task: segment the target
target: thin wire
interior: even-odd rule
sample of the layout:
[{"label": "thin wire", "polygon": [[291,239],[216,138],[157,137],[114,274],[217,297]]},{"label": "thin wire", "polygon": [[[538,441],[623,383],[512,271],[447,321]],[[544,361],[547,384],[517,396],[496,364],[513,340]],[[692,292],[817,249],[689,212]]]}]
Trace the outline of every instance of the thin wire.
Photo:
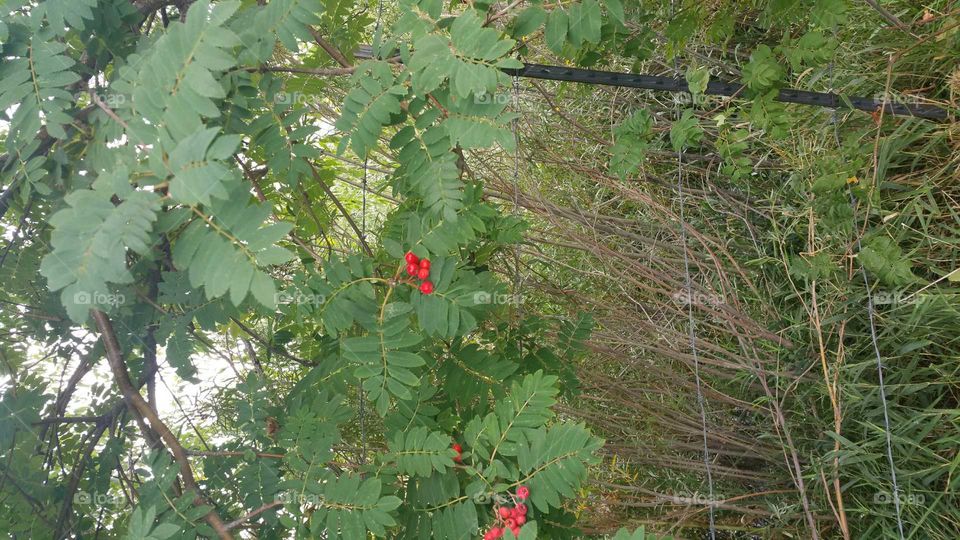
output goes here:
[{"label": "thin wire", "polygon": [[[514,216],[519,216],[520,212],[519,172],[520,168],[520,140],[519,129],[520,107],[520,78],[516,75],[513,79],[513,102],[514,111],[517,115],[512,122],[512,128],[515,142],[513,183],[514,205],[513,212]],[[512,304],[516,309],[515,313],[518,323],[522,322],[523,316],[523,302],[521,298],[522,277],[520,273],[520,245],[515,243],[513,251],[514,267]],[[517,340],[518,356],[522,361],[523,349],[522,332]]]},{"label": "thin wire", "polygon": [[[513,79],[513,103],[514,111],[517,115],[512,122],[512,127],[515,145],[513,178],[514,206],[513,212],[514,216],[519,216],[520,212],[519,174],[521,157],[520,152],[519,120],[520,114],[520,79],[516,75]],[[522,321],[523,313],[523,304],[520,300],[521,289],[520,260],[520,245],[514,245],[513,255],[514,261],[513,292],[513,303],[516,307],[517,319]],[[519,350],[522,355],[522,340],[518,340]]]},{"label": "thin wire", "polygon": [[[901,540],[905,539],[899,496],[899,488],[892,448],[891,430],[883,371],[883,364],[878,342],[875,319],[875,310],[870,283],[865,266],[861,263],[860,268],[865,287],[867,299],[867,312],[872,346],[875,354],[880,395],[884,420],[886,451],[891,478],[894,504],[899,536]],[[837,109],[832,109],[831,118],[835,142],[839,150],[840,144]],[[832,60],[828,67],[831,84],[831,93],[834,89],[835,83],[834,61]],[[849,190],[850,202],[855,219],[858,202],[855,195]],[[857,254],[862,252],[861,235],[857,234],[856,239]],[[881,106],[885,109],[888,98],[885,91]],[[837,37],[837,30],[835,26],[833,31],[835,42]]]},{"label": "thin wire", "polygon": [[[697,402],[701,418],[701,428],[703,439],[703,459],[707,478],[709,499],[708,504],[708,509],[710,532],[710,540],[716,540],[714,502],[714,488],[708,443],[706,407],[700,374],[699,352],[696,343],[695,319],[693,309],[692,278],[690,268],[688,241],[686,231],[683,165],[683,156],[681,148],[677,152],[677,190],[679,201],[680,230],[683,249],[685,284],[688,313],[688,330],[689,344],[694,361],[694,370],[697,395]],[[681,116],[681,102],[677,99],[675,107],[677,121]],[[679,76],[679,68],[678,57],[674,55],[674,70]],[[675,0],[671,4],[671,17],[675,12]]]},{"label": "thin wire", "polygon": [[703,457],[708,482],[710,535],[711,539],[715,540],[714,491],[708,444],[706,412],[705,399],[703,395],[700,373],[699,354],[696,343],[695,320],[693,312],[693,305],[692,280],[690,270],[688,242],[687,242],[683,186],[682,152],[678,150],[678,169],[677,190],[679,198],[681,235],[681,239],[684,249],[684,260],[685,284],[688,312],[689,345],[694,359],[694,368],[697,396],[697,401],[701,418],[701,424],[703,439]]},{"label": "thin wire", "polygon": [[[361,434],[361,465],[366,464],[367,446],[367,437],[365,427],[365,394],[362,385],[358,385],[359,409],[359,419]],[[366,241],[367,199],[368,160],[365,156],[363,168],[362,189],[361,240],[361,245],[365,245]]]},{"label": "thin wire", "polygon": [[[871,286],[865,268],[861,263],[861,272],[864,282],[867,295],[867,310],[872,346],[874,350],[876,360],[879,386],[885,427],[886,450],[892,485],[895,510],[900,540],[905,539],[899,496],[899,489],[895,463],[893,458],[890,421],[888,409],[883,371],[883,365],[878,345],[878,339],[876,329],[874,304],[871,291]],[[856,243],[858,253],[862,251],[860,238],[858,235]],[[856,210],[856,198],[851,194],[851,203]]]}]

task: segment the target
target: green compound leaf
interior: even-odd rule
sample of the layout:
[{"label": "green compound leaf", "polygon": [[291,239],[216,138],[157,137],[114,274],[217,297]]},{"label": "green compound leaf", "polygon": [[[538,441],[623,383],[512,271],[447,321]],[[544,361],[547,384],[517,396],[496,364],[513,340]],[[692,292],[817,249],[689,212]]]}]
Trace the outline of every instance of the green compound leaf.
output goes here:
[{"label": "green compound leaf", "polygon": [[475,417],[466,427],[464,436],[475,453],[488,453],[491,461],[498,455],[515,456],[517,452],[517,445],[522,443],[526,437],[543,426],[554,414],[551,408],[556,402],[556,397],[559,391],[557,385],[558,377],[546,374],[541,370],[527,376],[521,381],[514,381],[506,399],[497,403],[495,411],[483,418]]},{"label": "green compound leaf", "polygon": [[10,119],[6,144],[7,148],[24,150],[44,127],[49,135],[58,139],[66,138],[65,126],[73,121],[67,111],[72,107],[74,99],[68,90],[69,86],[80,80],[80,75],[72,69],[77,64],[67,53],[67,45],[58,41],[44,41],[41,34],[35,34],[25,43],[18,43],[4,49],[4,58],[0,66],[0,111],[5,111],[14,105],[18,106]]},{"label": "green compound leaf", "polygon": [[710,73],[708,68],[702,66],[698,67],[691,66],[685,73],[685,77],[690,93],[696,98],[704,93],[709,83],[710,77]]},{"label": "green compound leaf", "polygon": [[817,0],[815,4],[810,11],[812,21],[817,24],[826,29],[830,29],[842,24],[846,23],[848,18],[846,12],[847,7],[845,0]]},{"label": "green compound leaf", "polygon": [[299,50],[299,41],[311,42],[313,38],[309,28],[320,23],[319,13],[324,11],[323,1],[319,0],[272,0],[264,8],[249,12],[236,26],[241,34],[242,40],[249,48],[258,62],[267,61],[273,53],[277,39],[287,49],[295,52]]},{"label": "green compound leaf", "polygon": [[344,102],[341,116],[334,126],[348,135],[342,139],[339,149],[340,153],[344,152],[348,143],[358,156],[366,156],[370,149],[376,146],[383,127],[391,123],[392,116],[401,113],[400,99],[408,92],[402,85],[396,83],[389,62],[369,61],[359,65],[353,79],[355,86],[348,94]]},{"label": "green compound leaf", "polygon": [[911,262],[904,254],[900,247],[891,238],[884,236],[877,236],[866,242],[859,254],[858,258],[867,270],[875,275],[886,285],[895,287],[917,282],[921,279],[913,273]]},{"label": "green compound leaf", "polygon": [[421,512],[411,513],[405,524],[408,531],[412,533],[411,537],[422,538],[431,538],[439,540],[464,540],[476,538],[478,532],[479,514],[476,503],[467,499],[466,501],[444,501],[439,508],[431,512]]},{"label": "green compound leaf", "polygon": [[774,56],[772,49],[766,45],[760,45],[751,53],[750,60],[743,69],[743,81],[746,86],[752,90],[759,91],[768,89],[781,80],[784,74],[784,70],[779,64]]},{"label": "green compound leaf", "polygon": [[113,294],[107,283],[124,284],[134,281],[126,265],[127,250],[146,256],[154,244],[151,230],[160,208],[160,197],[156,193],[140,191],[131,193],[118,206],[111,202],[112,192],[108,190],[77,190],[64,197],[69,207],[54,214],[48,222],[53,226],[50,243],[52,250],[43,259],[39,272],[46,277],[50,291],[62,290],[61,301],[71,318],[79,323],[85,321],[90,307],[105,309],[112,304],[121,303],[122,295]]},{"label": "green compound leaf", "polygon": [[687,147],[695,145],[699,143],[703,134],[703,130],[694,114],[693,109],[686,109],[680,118],[671,126],[670,137],[673,149],[678,152]]},{"label": "green compound leaf", "polygon": [[545,29],[545,41],[550,50],[557,54],[561,54],[566,43],[569,30],[569,17],[566,11],[560,7],[551,11],[547,17]]},{"label": "green compound leaf", "polygon": [[546,513],[551,508],[560,508],[562,503],[561,498],[574,497],[581,484],[586,478],[588,465],[598,462],[598,458],[594,454],[603,444],[602,440],[591,435],[583,424],[565,423],[528,433],[524,441],[518,442],[516,449],[521,475],[518,483],[527,486],[530,491],[530,502],[538,509]]},{"label": "green compound leaf", "polygon": [[504,386],[504,382],[517,371],[519,367],[517,363],[504,358],[489,351],[481,350],[473,343],[461,349],[451,351],[450,357],[445,360],[439,370],[440,378],[443,382],[443,388],[450,396],[454,396],[462,403],[466,404],[479,397],[491,395],[500,395]]},{"label": "green compound leaf", "polygon": [[359,257],[355,256],[343,261],[331,258],[324,267],[324,279],[311,283],[313,289],[319,294],[322,301],[319,310],[316,314],[322,321],[323,326],[327,333],[334,337],[351,328],[356,322],[368,328],[376,327],[375,315],[379,310],[373,285],[373,270],[368,261],[364,261]]},{"label": "green compound leaf", "polygon": [[359,364],[354,376],[364,381],[363,386],[368,398],[376,404],[376,410],[381,416],[385,416],[390,407],[392,399],[408,400],[413,398],[410,389],[420,386],[420,377],[413,369],[424,366],[425,360],[418,354],[405,350],[419,343],[423,338],[409,329],[410,317],[402,314],[391,318],[385,318],[369,336],[345,338],[341,340],[341,349],[344,359]]},{"label": "green compound leaf", "polygon": [[615,143],[611,150],[610,170],[622,179],[636,172],[644,161],[647,147],[652,136],[653,119],[646,110],[641,109],[632,115],[615,129]]},{"label": "green compound leaf", "polygon": [[214,200],[209,209],[193,208],[196,218],[179,236],[173,247],[173,260],[178,268],[189,272],[190,284],[195,288],[204,287],[208,299],[215,299],[229,292],[231,303],[239,306],[249,293],[261,304],[271,309],[277,308],[277,295],[273,279],[259,268],[286,262],[293,257],[292,253],[275,244],[291,230],[293,224],[282,222],[263,225],[271,212],[270,204],[248,204],[249,196],[243,186],[236,186],[225,200]]},{"label": "green compound leaf", "polygon": [[626,21],[625,16],[624,8],[621,0],[605,0],[604,4],[610,16],[621,25],[624,25]]},{"label": "green compound leaf", "polygon": [[516,38],[525,36],[533,33],[543,25],[547,17],[547,13],[542,7],[534,5],[525,9],[514,19],[511,29],[511,35]]},{"label": "green compound leaf", "polygon": [[431,33],[418,38],[414,43],[414,51],[408,65],[411,71],[414,90],[422,96],[438,89],[448,79],[454,94],[461,98],[466,98],[472,94],[494,93],[499,81],[508,80],[501,68],[519,68],[523,66],[518,60],[502,57],[513,48],[515,41],[511,39],[501,39],[499,31],[483,27],[483,20],[472,10],[457,17],[451,27],[449,39],[439,34]]},{"label": "green compound leaf", "polygon": [[223,72],[234,67],[238,61],[232,49],[240,43],[239,37],[224,25],[240,5],[238,1],[218,2],[211,6],[207,0],[202,0],[190,5],[185,23],[173,22],[138,65],[124,66],[121,70],[122,80],[115,85],[120,92],[131,95],[132,99],[118,106],[118,111],[125,119],[135,140],[150,141],[158,138],[158,128],[162,128],[159,138],[169,135],[175,143],[203,129],[203,118],[216,118],[221,115],[216,101],[226,95],[221,79]]},{"label": "green compound leaf", "polygon": [[240,182],[235,170],[226,166],[222,161],[229,159],[239,142],[239,135],[217,137],[220,128],[207,128],[191,135],[182,140],[169,156],[169,166],[174,175],[170,183],[170,194],[173,199],[184,204],[191,205],[201,204],[209,205],[212,197],[225,200],[229,195],[230,184]]},{"label": "green compound leaf", "polygon": [[379,537],[387,536],[386,527],[393,527],[396,523],[391,514],[401,503],[401,499],[391,495],[385,496],[381,495],[382,485],[380,478],[371,478],[363,480],[357,475],[351,473],[336,477],[330,474],[321,489],[321,495],[316,502],[316,506],[310,519],[310,529],[318,534],[324,532],[348,540],[365,540],[369,534]]},{"label": "green compound leaf", "polygon": [[[422,196],[428,215],[439,216],[446,220],[457,221],[457,211],[463,208],[462,200],[463,196],[459,170],[456,163],[457,157],[452,151],[454,145],[444,124],[435,124],[441,113],[436,108],[420,109],[416,122],[399,130],[391,140],[391,147],[398,149],[397,159],[401,164],[396,173],[397,178],[407,181]],[[419,101],[419,106],[425,106],[425,102]]]},{"label": "green compound leaf", "polygon": [[37,5],[31,13],[31,17],[35,19],[46,18],[50,29],[57,35],[64,35],[68,30],[67,26],[77,30],[83,30],[86,26],[86,21],[94,19],[93,8],[97,8],[97,0],[46,0]]},{"label": "green compound leaf", "polygon": [[431,431],[424,427],[417,427],[405,432],[397,432],[388,443],[389,452],[384,456],[385,461],[393,462],[396,466],[398,472],[405,475],[430,476],[434,471],[441,473],[454,466],[453,457],[457,454],[451,447],[451,439],[449,435],[438,431]]}]

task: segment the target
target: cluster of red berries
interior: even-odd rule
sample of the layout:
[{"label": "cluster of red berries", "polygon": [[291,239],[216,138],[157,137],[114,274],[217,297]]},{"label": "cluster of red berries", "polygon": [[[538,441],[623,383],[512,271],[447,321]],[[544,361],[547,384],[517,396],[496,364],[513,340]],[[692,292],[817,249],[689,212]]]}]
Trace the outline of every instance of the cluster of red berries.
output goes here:
[{"label": "cluster of red berries", "polygon": [[462,446],[458,443],[453,443],[451,447],[456,453],[456,456],[452,459],[457,463],[462,463]]},{"label": "cluster of red berries", "polygon": [[429,259],[425,258],[421,260],[416,255],[411,252],[407,252],[404,259],[407,263],[406,270],[409,275],[422,281],[419,287],[420,292],[426,295],[432,294],[434,288],[433,283],[429,280],[430,268],[431,263]]},{"label": "cluster of red berries", "polygon": [[[494,540],[502,537],[508,528],[513,533],[514,537],[519,537],[520,529],[527,520],[526,514],[528,510],[525,504],[519,503],[513,507],[501,506],[496,509],[497,525],[488,530],[483,537],[484,540]],[[529,489],[525,486],[520,485],[516,491],[516,498],[522,500],[528,499],[529,494]]]}]

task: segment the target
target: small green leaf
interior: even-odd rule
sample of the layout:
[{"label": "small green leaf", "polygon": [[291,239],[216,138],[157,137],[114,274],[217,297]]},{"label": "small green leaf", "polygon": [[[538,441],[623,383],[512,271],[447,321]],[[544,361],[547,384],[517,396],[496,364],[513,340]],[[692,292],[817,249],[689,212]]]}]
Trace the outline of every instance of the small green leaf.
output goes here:
[{"label": "small green leaf", "polygon": [[568,10],[569,17],[567,38],[572,45],[579,47],[584,43],[597,44],[601,37],[602,16],[599,4],[596,0],[584,0],[580,3],[571,5]]},{"label": "small green leaf", "polygon": [[545,30],[545,40],[550,50],[557,54],[561,54],[567,39],[569,20],[567,13],[562,8],[558,8],[551,11],[547,18]]},{"label": "small green leaf", "polygon": [[779,82],[783,74],[783,68],[778,64],[771,48],[766,45],[759,45],[751,54],[749,62],[743,69],[743,82],[752,90],[763,90],[768,88]]},{"label": "small green leaf", "polygon": [[686,109],[679,120],[675,121],[671,128],[670,135],[672,145],[675,151],[680,151],[689,146],[698,144],[703,134],[703,130],[694,114],[693,109]]},{"label": "small green leaf", "polygon": [[910,261],[903,253],[901,249],[894,240],[886,236],[876,236],[864,244],[858,258],[866,269],[878,277],[882,283],[895,287],[917,282],[919,278],[913,273]]},{"label": "small green leaf", "polygon": [[698,67],[690,66],[684,75],[690,92],[694,97],[696,103],[696,97],[702,95],[705,91],[709,83],[710,77],[709,69],[702,66]]},{"label": "small green leaf", "polygon": [[605,0],[605,4],[608,12],[613,19],[617,21],[621,25],[625,25],[625,15],[623,6],[621,0]]},{"label": "small green leaf", "polygon": [[522,37],[530,34],[536,31],[547,20],[547,12],[540,6],[535,6],[529,7],[520,13],[514,20],[512,32],[512,37]]},{"label": "small green leaf", "polygon": [[811,19],[817,24],[824,28],[829,29],[834,28],[847,22],[848,18],[846,14],[847,5],[845,0],[817,0],[814,6],[810,9]]},{"label": "small green leaf", "polygon": [[648,143],[652,135],[653,119],[647,110],[640,109],[619,125],[614,131],[615,143],[611,150],[610,170],[622,178],[634,173],[638,170],[644,159]]},{"label": "small green leaf", "polygon": [[250,291],[258,302],[270,309],[276,309],[277,303],[276,287],[272,278],[259,270],[255,270],[250,285]]}]

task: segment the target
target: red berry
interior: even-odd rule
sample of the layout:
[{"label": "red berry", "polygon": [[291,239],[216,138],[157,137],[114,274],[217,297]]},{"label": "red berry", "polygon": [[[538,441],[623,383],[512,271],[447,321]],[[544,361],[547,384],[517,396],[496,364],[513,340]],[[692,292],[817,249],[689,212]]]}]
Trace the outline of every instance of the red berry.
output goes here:
[{"label": "red berry", "polygon": [[420,292],[426,295],[428,295],[432,293],[434,289],[432,282],[428,281],[424,281],[419,288]]},{"label": "red berry", "polygon": [[508,508],[501,506],[498,510],[499,516],[504,519],[510,518],[511,516],[511,512]]},{"label": "red berry", "polygon": [[430,272],[430,270],[421,266],[418,271],[417,275],[421,280],[428,279]]},{"label": "red berry", "polygon": [[520,515],[524,516],[526,515],[528,510],[525,504],[521,503],[517,505],[516,504],[515,510],[519,516]]},{"label": "red berry", "polygon": [[520,515],[513,518],[513,519],[518,526],[522,526],[526,521],[526,517],[522,515]]},{"label": "red berry", "polygon": [[523,500],[529,498],[529,490],[526,486],[520,485],[516,491],[516,495],[519,499]]},{"label": "red berry", "polygon": [[412,276],[416,276],[418,272],[418,268],[416,264],[412,263],[411,263],[407,265],[406,270],[408,274]]},{"label": "red berry", "polygon": [[516,521],[511,518],[509,518],[505,520],[505,526],[511,529],[513,529],[517,526]]},{"label": "red berry", "polygon": [[425,258],[419,261],[419,267],[422,268],[428,269],[432,266],[430,260]]},{"label": "red berry", "polygon": [[453,459],[456,463],[462,463],[462,446],[458,443],[453,443],[451,447],[456,453]]},{"label": "red berry", "polygon": [[408,251],[405,256],[405,261],[409,264],[418,264],[420,260],[416,255],[411,252]]},{"label": "red berry", "polygon": [[494,527],[490,529],[491,537],[492,538],[494,539],[499,538],[503,535],[504,529],[498,527]]},{"label": "red berry", "polygon": [[519,537],[520,531],[520,527],[518,526],[516,526],[511,528],[511,532],[513,533],[514,537]]}]

